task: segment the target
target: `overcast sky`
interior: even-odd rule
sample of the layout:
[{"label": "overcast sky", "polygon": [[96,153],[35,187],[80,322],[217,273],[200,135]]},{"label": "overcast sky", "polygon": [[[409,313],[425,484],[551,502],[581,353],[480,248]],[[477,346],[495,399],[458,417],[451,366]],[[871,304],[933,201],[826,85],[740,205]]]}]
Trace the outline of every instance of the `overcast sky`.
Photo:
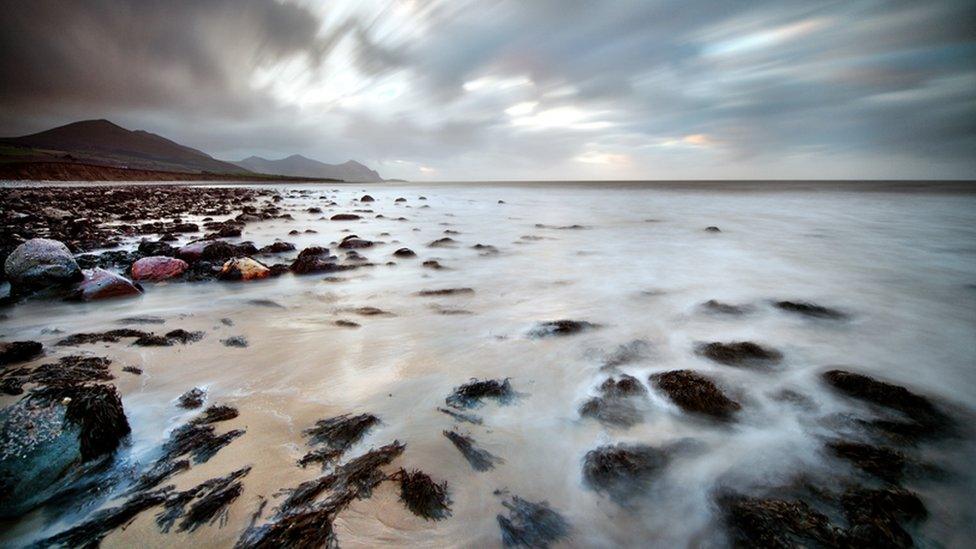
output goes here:
[{"label": "overcast sky", "polygon": [[546,179],[820,178],[976,178],[976,1],[734,1],[696,2],[533,0],[493,1],[390,1],[278,2],[270,0],[35,0],[6,3],[0,14],[0,135],[18,135],[81,119],[106,118],[131,129],[146,129],[228,160],[255,154],[275,159],[295,152],[330,163],[358,159],[388,176],[415,180]]}]

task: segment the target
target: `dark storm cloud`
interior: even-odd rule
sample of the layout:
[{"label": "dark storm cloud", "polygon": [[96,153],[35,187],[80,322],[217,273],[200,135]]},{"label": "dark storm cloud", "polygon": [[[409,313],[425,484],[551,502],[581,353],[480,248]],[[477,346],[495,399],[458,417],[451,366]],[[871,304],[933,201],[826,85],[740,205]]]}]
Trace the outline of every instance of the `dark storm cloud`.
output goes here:
[{"label": "dark storm cloud", "polygon": [[91,2],[26,2],[0,12],[0,100],[2,133],[109,114],[131,125],[157,131],[221,155],[304,153],[334,162],[354,157],[375,161],[407,178],[420,175],[397,166],[424,166],[438,177],[600,177],[622,177],[814,177],[847,174],[851,177],[973,177],[976,140],[976,5],[966,0],[929,3],[860,1],[690,2],[549,0],[304,2],[189,0],[170,2],[107,0]]}]

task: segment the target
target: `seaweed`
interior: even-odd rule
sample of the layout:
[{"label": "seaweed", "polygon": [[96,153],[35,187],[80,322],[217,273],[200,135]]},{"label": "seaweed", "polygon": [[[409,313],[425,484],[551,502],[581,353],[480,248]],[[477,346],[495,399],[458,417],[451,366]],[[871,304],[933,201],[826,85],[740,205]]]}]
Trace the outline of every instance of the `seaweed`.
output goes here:
[{"label": "seaweed", "polygon": [[237,409],[227,405],[212,405],[207,408],[198,416],[190,421],[191,424],[198,425],[202,425],[225,421],[238,417],[239,413]]},{"label": "seaweed", "polygon": [[484,449],[477,447],[473,438],[453,431],[444,430],[443,433],[454,445],[459,450],[463,456],[476,471],[483,472],[494,468],[495,464],[505,463],[503,459],[492,454]]},{"label": "seaweed", "polygon": [[481,417],[471,414],[456,411],[441,407],[438,407],[437,410],[450,416],[459,421],[466,422],[478,425],[482,425],[483,421]]},{"label": "seaweed", "polygon": [[119,506],[98,511],[91,516],[87,521],[37,543],[36,547],[60,546],[65,547],[97,547],[105,536],[112,531],[129,523],[141,512],[164,503],[172,487],[167,487],[156,491],[137,494]]},{"label": "seaweed", "polygon": [[508,378],[503,379],[479,380],[473,378],[470,382],[455,388],[445,400],[447,405],[456,408],[472,408],[480,405],[483,398],[493,398],[504,404],[510,402],[515,395]]},{"label": "seaweed", "polygon": [[448,486],[446,481],[439,484],[423,471],[417,470],[410,472],[402,468],[389,478],[400,482],[400,499],[411,512],[428,520],[438,521],[452,515],[450,507],[451,501],[448,495]]},{"label": "seaweed", "polygon": [[519,546],[537,548],[547,548],[549,544],[566,538],[570,532],[570,525],[558,512],[552,509],[546,501],[536,503],[528,501],[517,496],[513,496],[512,501],[501,503],[509,510],[508,517],[500,514],[496,517],[502,533],[502,540],[505,547],[512,547]]},{"label": "seaweed", "polygon": [[177,405],[182,408],[189,409],[199,408],[203,403],[206,397],[206,390],[197,387],[192,388],[181,395],[178,399]]},{"label": "seaweed", "polygon": [[307,429],[303,433],[309,440],[309,445],[320,445],[325,447],[313,449],[302,458],[298,463],[304,467],[311,463],[317,462],[327,465],[335,461],[354,444],[360,440],[374,426],[380,423],[379,417],[366,413],[355,416],[345,414],[316,422],[315,426]]}]

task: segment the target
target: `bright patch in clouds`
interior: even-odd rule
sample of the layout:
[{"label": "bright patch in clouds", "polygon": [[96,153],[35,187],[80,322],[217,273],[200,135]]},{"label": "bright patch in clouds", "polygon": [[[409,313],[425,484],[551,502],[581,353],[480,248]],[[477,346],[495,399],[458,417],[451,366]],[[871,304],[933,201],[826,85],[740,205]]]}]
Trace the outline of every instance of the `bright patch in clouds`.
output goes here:
[{"label": "bright patch in clouds", "polygon": [[579,162],[591,164],[613,165],[622,166],[630,163],[630,157],[622,154],[615,154],[603,152],[590,151],[577,156],[573,159]]}]

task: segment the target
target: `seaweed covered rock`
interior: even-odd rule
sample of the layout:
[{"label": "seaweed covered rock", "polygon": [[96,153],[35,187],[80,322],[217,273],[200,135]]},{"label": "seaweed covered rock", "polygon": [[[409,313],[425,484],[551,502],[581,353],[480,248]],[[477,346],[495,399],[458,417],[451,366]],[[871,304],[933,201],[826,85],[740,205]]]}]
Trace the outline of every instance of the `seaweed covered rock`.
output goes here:
[{"label": "seaweed covered rock", "polygon": [[531,502],[514,495],[511,502],[505,501],[502,504],[509,512],[507,517],[501,514],[496,517],[502,533],[502,541],[505,547],[519,547],[544,548],[569,536],[570,526],[566,520],[545,501],[539,502]]},{"label": "seaweed covered rock", "polygon": [[450,505],[451,501],[448,494],[448,487],[447,482],[437,483],[429,475],[419,470],[408,471],[402,468],[390,478],[398,481],[400,485],[400,500],[414,514],[422,517],[426,520],[441,520],[451,515]]},{"label": "seaweed covered rock", "polygon": [[0,367],[28,361],[40,355],[43,351],[43,344],[33,341],[15,341],[13,342],[0,342]]},{"label": "seaweed covered rock", "polygon": [[144,292],[139,285],[122,276],[101,268],[84,271],[84,279],[73,289],[71,298],[85,301],[92,301],[112,298],[131,297],[140,295]]},{"label": "seaweed covered rock", "polygon": [[645,491],[650,483],[657,477],[670,461],[672,450],[668,448],[662,448],[645,445],[620,444],[603,446],[590,451],[585,456],[583,462],[583,476],[585,483],[598,492],[605,493],[619,503],[624,503]]},{"label": "seaweed covered rock", "polygon": [[842,507],[849,526],[846,532],[850,545],[857,547],[879,546],[894,547],[910,547],[914,545],[911,535],[904,529],[904,525],[920,521],[928,516],[927,510],[917,495],[905,489],[894,487],[875,489],[856,487],[847,490],[841,498]]},{"label": "seaweed covered rock", "polygon": [[729,398],[712,380],[705,376],[690,370],[676,370],[650,375],[650,383],[663,392],[676,404],[685,411],[707,415],[719,419],[728,420],[742,407],[739,403]]},{"label": "seaweed covered rock", "polygon": [[9,517],[18,516],[42,503],[55,494],[57,483],[76,467],[114,453],[130,430],[116,387],[101,384],[87,385],[62,384],[40,388],[0,412],[0,516]]},{"label": "seaweed covered rock", "polygon": [[81,270],[69,249],[60,241],[42,238],[34,238],[19,245],[8,255],[4,263],[4,273],[15,291],[28,291],[70,284],[83,278]]},{"label": "seaweed covered rock", "polygon": [[714,342],[700,345],[695,349],[698,354],[719,363],[732,366],[747,366],[773,364],[778,363],[782,358],[782,353],[774,349],[763,346],[753,342],[745,341],[728,343]]},{"label": "seaweed covered rock", "polygon": [[941,432],[951,426],[951,419],[941,411],[927,398],[912,392],[904,387],[884,382],[862,374],[841,370],[829,370],[822,375],[823,380],[837,390],[850,397],[878,406],[902,413],[912,421],[929,431]]},{"label": "seaweed covered rock", "polygon": [[900,481],[905,472],[907,462],[905,456],[899,452],[890,448],[857,442],[839,440],[827,442],[827,449],[834,455],[849,462],[854,466],[863,471],[880,479],[893,483]]},{"label": "seaweed covered rock", "polygon": [[192,409],[199,408],[203,403],[206,398],[206,390],[198,387],[194,387],[184,393],[178,398],[177,403],[178,406],[185,409]]},{"label": "seaweed covered rock", "polygon": [[826,319],[842,319],[848,316],[840,311],[812,303],[807,302],[789,301],[776,301],[773,305],[782,310],[808,317]]},{"label": "seaweed covered rock", "polygon": [[636,378],[622,373],[619,380],[612,377],[605,380],[599,388],[601,396],[590,398],[580,407],[580,415],[584,417],[592,417],[606,424],[626,427],[638,423],[641,419],[641,414],[636,404],[634,397],[640,397],[648,394],[646,389]]},{"label": "seaweed covered rock", "polygon": [[473,379],[469,382],[455,388],[445,401],[448,406],[459,408],[471,408],[481,405],[484,398],[492,398],[503,404],[511,401],[515,395],[508,378],[498,380],[481,380]]},{"label": "seaweed covered rock", "polygon": [[720,509],[733,546],[742,547],[832,547],[843,546],[843,533],[829,522],[828,517],[801,501],[779,499],[750,497],[733,493],[719,495],[717,502]]},{"label": "seaweed covered rock", "polygon": [[558,320],[540,322],[528,332],[528,336],[534,338],[543,338],[547,337],[572,335],[596,328],[598,325],[585,321],[569,320],[564,319]]}]

